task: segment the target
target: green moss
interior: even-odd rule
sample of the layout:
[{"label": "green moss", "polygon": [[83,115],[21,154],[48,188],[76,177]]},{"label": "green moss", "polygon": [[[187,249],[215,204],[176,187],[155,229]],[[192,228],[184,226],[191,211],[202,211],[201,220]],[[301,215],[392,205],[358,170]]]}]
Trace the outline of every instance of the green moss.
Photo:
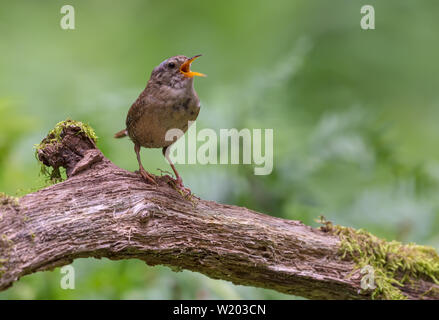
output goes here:
[{"label": "green moss", "polygon": [[38,151],[45,148],[47,145],[60,143],[62,140],[62,134],[65,128],[70,127],[75,127],[80,128],[78,133],[83,133],[93,140],[96,144],[98,138],[95,132],[88,124],[73,120],[67,119],[56,124],[54,128],[47,135],[42,141],[42,142],[34,146],[35,150],[35,156],[41,167],[40,171],[42,175],[49,177],[49,180],[54,183],[63,180],[62,175],[59,168],[51,168],[45,165],[39,160],[38,155]]},{"label": "green moss", "polygon": [[4,205],[8,205],[17,206],[19,205],[19,198],[10,196],[2,192],[0,192],[0,206]]},{"label": "green moss", "polygon": [[6,259],[0,258],[0,278],[1,278],[3,274],[4,274],[6,269],[4,265],[4,264],[8,262],[8,260]]},{"label": "green moss", "polygon": [[42,148],[45,144],[56,142],[61,142],[62,138],[61,135],[65,127],[76,127],[80,128],[79,133],[83,133],[90,137],[96,143],[98,138],[93,129],[87,124],[69,119],[56,123],[55,128],[50,131],[45,139],[40,144],[35,146],[37,150]]},{"label": "green moss", "polygon": [[[344,258],[352,259],[356,264],[356,269],[360,269],[368,265],[374,269],[375,284],[376,288],[371,294],[371,299],[390,299],[388,300],[406,299],[406,297],[399,288],[403,286],[408,282],[417,279],[423,279],[432,281],[439,284],[439,258],[438,254],[434,248],[426,246],[422,246],[411,243],[405,244],[395,241],[388,241],[379,238],[362,229],[356,230],[352,228],[335,225],[327,221],[322,217],[319,222],[323,224],[322,230],[338,235],[341,241],[340,250],[340,255]],[[428,295],[429,291],[423,294]]]},{"label": "green moss", "polygon": [[[10,246],[13,244],[12,241],[7,238],[6,235],[2,235],[1,239],[0,240],[0,247],[5,246],[7,247],[7,255],[11,254],[10,253]],[[4,273],[6,269],[5,265],[9,260],[5,258],[0,258],[0,279]]]},{"label": "green moss", "polygon": [[178,266],[170,265],[166,264],[164,265],[168,267],[174,272],[182,272],[184,269],[182,267]]},{"label": "green moss", "polygon": [[171,187],[175,190],[185,199],[191,202],[193,208],[196,208],[198,204],[199,200],[199,198],[190,192],[189,193],[184,191],[182,188],[177,186],[174,180],[169,180],[168,183]]}]

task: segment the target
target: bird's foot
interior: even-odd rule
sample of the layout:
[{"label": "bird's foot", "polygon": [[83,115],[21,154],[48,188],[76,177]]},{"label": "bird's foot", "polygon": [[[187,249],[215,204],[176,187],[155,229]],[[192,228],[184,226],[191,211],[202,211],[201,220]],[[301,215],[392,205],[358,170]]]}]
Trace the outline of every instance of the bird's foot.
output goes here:
[{"label": "bird's foot", "polygon": [[139,170],[141,175],[144,179],[145,180],[150,183],[156,185],[157,185],[157,183],[154,177],[145,170],[142,168]]},{"label": "bird's foot", "polygon": [[192,192],[189,188],[184,186],[182,181],[181,177],[175,179],[170,176],[168,176],[170,180],[171,185],[183,196],[187,198],[189,198],[192,196]]}]

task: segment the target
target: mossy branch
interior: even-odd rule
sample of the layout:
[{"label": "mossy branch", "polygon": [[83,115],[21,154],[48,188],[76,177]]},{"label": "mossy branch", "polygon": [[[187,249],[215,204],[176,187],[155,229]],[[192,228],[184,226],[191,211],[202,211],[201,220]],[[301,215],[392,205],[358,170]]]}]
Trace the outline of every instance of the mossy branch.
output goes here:
[{"label": "mossy branch", "polygon": [[[65,167],[67,180],[17,199],[0,194],[0,290],[6,289],[24,275],[71,263],[74,259],[88,257],[116,259],[140,259],[151,265],[168,265],[174,270],[189,269],[217,279],[224,279],[237,284],[268,288],[282,292],[317,299],[439,299],[439,256],[433,248],[382,240],[364,231],[334,225],[322,218],[319,222],[323,225],[318,229],[307,227],[300,222],[276,218],[239,207],[201,200],[195,197],[188,199],[179,194],[169,183],[168,177],[157,177],[158,186],[146,184],[138,174],[118,168],[96,148],[96,137],[91,128],[80,123],[69,120],[58,124],[36,149],[37,159],[54,170]],[[374,272],[374,286],[362,290],[363,267],[370,267]]]},{"label": "mossy branch", "polygon": [[[371,266],[374,271],[374,280],[376,289],[371,294],[372,300],[377,298],[393,300],[408,299],[401,290],[407,284],[413,285],[415,279],[422,279],[431,282],[435,284],[439,284],[439,260],[438,255],[435,249],[431,247],[417,245],[413,243],[405,244],[395,241],[389,242],[379,238],[362,229],[357,230],[346,227],[329,225],[322,216],[323,228],[329,232],[338,235],[341,241],[340,248],[340,252],[343,258],[347,257],[355,261],[357,269],[362,269],[367,266]],[[431,290],[437,290],[436,286],[433,286],[426,291],[421,293],[421,297],[429,294]]]}]

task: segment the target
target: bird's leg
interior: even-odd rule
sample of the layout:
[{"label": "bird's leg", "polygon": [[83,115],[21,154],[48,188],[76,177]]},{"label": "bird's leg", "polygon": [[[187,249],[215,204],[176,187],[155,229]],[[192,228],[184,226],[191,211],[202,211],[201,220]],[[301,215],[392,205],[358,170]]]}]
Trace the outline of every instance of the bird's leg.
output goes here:
[{"label": "bird's leg", "polygon": [[139,171],[142,177],[146,180],[153,184],[157,184],[157,183],[153,177],[149,174],[146,171],[143,167],[140,156],[140,150],[141,146],[139,144],[135,144],[134,147],[135,152],[137,157],[137,159],[139,166]]},{"label": "bird's leg", "polygon": [[174,173],[176,178],[174,181],[177,187],[182,190],[188,192],[186,193],[191,194],[191,190],[183,185],[182,179],[169,157],[169,153],[168,150],[170,146],[169,146],[162,148],[162,152],[164,156],[169,163]]},{"label": "bird's leg", "polygon": [[164,147],[162,150],[162,152],[166,159],[169,163],[176,177],[175,183],[176,182],[178,186],[183,186],[182,179],[175,167],[171,160],[170,161],[168,150],[169,147]]}]

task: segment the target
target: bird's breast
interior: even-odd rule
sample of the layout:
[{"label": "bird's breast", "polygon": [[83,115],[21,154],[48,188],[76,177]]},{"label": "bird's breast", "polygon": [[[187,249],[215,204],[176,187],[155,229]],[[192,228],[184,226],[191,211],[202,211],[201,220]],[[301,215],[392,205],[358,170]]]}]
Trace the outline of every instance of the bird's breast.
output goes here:
[{"label": "bird's breast", "polygon": [[144,112],[140,118],[129,131],[130,136],[138,143],[147,148],[159,148],[166,147],[175,141],[168,139],[177,131],[170,131],[173,129],[181,130],[183,133],[187,131],[190,122],[196,120],[200,110],[199,98],[195,95],[172,95],[168,94],[165,99],[159,99],[162,101],[150,100],[144,106]]}]

